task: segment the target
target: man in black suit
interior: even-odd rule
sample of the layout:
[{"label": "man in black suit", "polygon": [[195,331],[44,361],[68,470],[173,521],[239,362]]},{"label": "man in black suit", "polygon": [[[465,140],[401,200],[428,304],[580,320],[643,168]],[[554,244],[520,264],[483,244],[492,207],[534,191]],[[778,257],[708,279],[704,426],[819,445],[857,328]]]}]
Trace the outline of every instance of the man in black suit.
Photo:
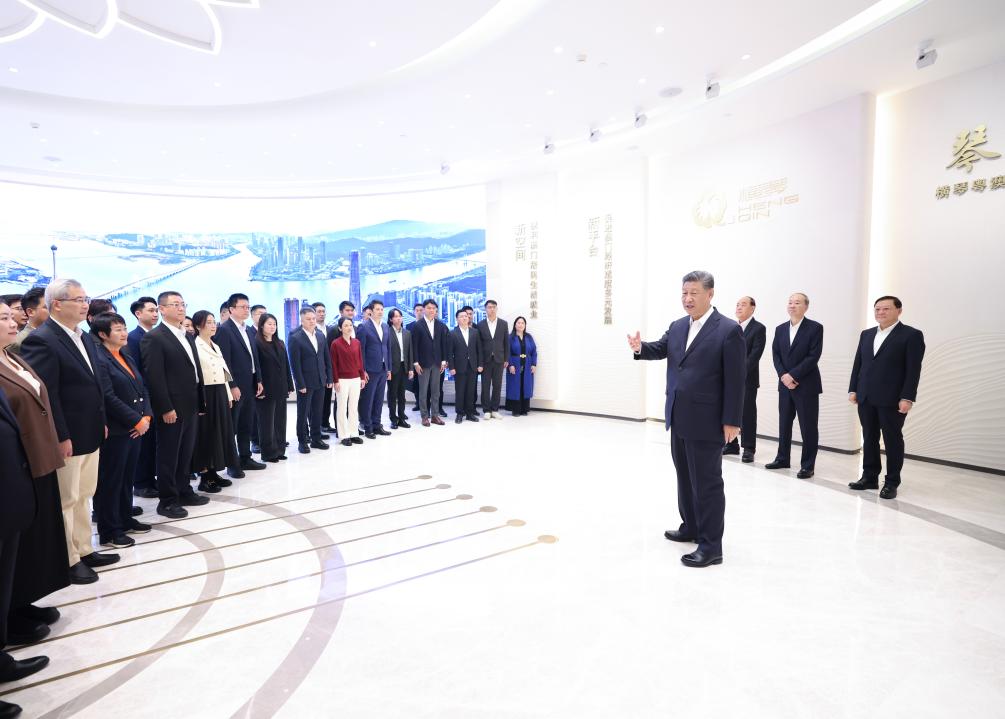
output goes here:
[{"label": "man in black suit", "polygon": [[382,425],[381,418],[385,391],[391,372],[390,345],[390,328],[383,320],[384,306],[382,301],[375,300],[370,303],[370,316],[359,325],[356,334],[360,343],[364,369],[367,376],[359,402],[360,412],[359,416],[367,439],[374,439],[379,435],[391,435]]},{"label": "man in black suit", "polygon": [[424,317],[412,324],[411,339],[413,350],[413,365],[419,380],[419,396],[422,424],[427,427],[431,424],[444,425],[437,409],[440,399],[439,384],[439,377],[446,369],[448,352],[447,337],[449,331],[446,325],[437,318],[438,306],[434,300],[430,299],[424,303]]},{"label": "man in black suit", "polygon": [[[159,497],[155,482],[156,466],[156,445],[155,432],[149,431],[141,437],[140,454],[132,481],[133,494],[138,497],[149,498]],[[127,351],[138,368],[142,367],[140,344],[143,337],[156,326],[159,316],[158,304],[153,297],[141,297],[131,304],[130,311],[137,321],[137,327],[128,333]]]},{"label": "man in black suit", "polygon": [[823,392],[819,364],[823,345],[823,325],[805,317],[810,302],[804,293],[794,293],[788,298],[787,310],[791,320],[776,327],[772,348],[774,366],[779,377],[779,436],[777,454],[773,461],[764,466],[768,469],[789,468],[793,420],[798,417],[803,442],[800,465],[797,477],[805,479],[813,476],[818,446],[819,395]]},{"label": "man in black suit", "polygon": [[502,419],[498,413],[501,398],[502,376],[508,366],[509,350],[509,335],[507,321],[497,318],[497,301],[489,299],[485,304],[486,318],[477,324],[477,328],[480,340],[480,358],[483,365],[481,403],[485,419]]},{"label": "man in black suit", "polygon": [[725,503],[722,473],[722,446],[737,437],[741,423],[745,368],[745,348],[740,326],[718,313],[711,303],[714,293],[714,277],[706,271],[693,271],[683,277],[682,303],[688,315],[673,322],[659,341],[643,343],[639,332],[628,338],[636,360],[667,360],[667,381],[665,415],[666,428],[671,431],[671,449],[678,480],[678,503],[682,522],[678,529],[664,532],[667,539],[680,542],[697,542],[697,550],[680,558],[686,566],[701,567],[722,563],[722,543]]},{"label": "man in black suit", "polygon": [[390,334],[390,354],[391,370],[388,385],[387,398],[391,429],[410,428],[406,414],[406,401],[405,396],[406,382],[414,377],[412,345],[411,333],[403,325],[403,315],[399,309],[394,308],[389,312]]},{"label": "man in black suit", "polygon": [[[16,417],[4,393],[0,389],[0,455],[3,459],[3,465],[0,469],[0,619],[0,682],[11,682],[27,677],[46,667],[49,661],[44,655],[18,661],[3,650],[8,641],[7,622],[12,596],[16,562],[20,533],[32,524],[37,511],[34,485]],[[19,716],[21,709],[16,705],[0,701],[0,718]]]},{"label": "man in black suit", "polygon": [[733,455],[740,454],[740,447],[743,447],[742,462],[747,463],[753,462],[756,449],[757,415],[756,401],[759,385],[759,365],[766,343],[766,327],[752,317],[757,304],[752,297],[746,296],[737,301],[735,315],[743,333],[746,349],[746,373],[743,412],[740,442],[735,438],[723,448],[723,455]]},{"label": "man in black suit", "polygon": [[[413,320],[407,324],[406,328],[410,333],[416,325],[414,324],[424,318],[424,305],[420,302],[413,305]],[[412,412],[420,412],[419,389],[419,376],[413,372],[413,377],[409,388],[412,392],[415,398],[415,403]]]},{"label": "man in black suit", "polygon": [[49,394],[53,418],[66,464],[57,473],[70,566],[70,578],[72,583],[91,583],[98,577],[92,569],[119,561],[117,554],[101,554],[94,552],[91,539],[90,503],[97,486],[100,447],[107,434],[104,406],[104,389],[99,378],[97,352],[92,336],[81,331],[79,325],[86,317],[89,299],[80,283],[71,279],[53,280],[46,290],[46,302],[51,317],[24,340],[21,354],[45,384]]},{"label": "man in black suit", "polygon": [[309,306],[300,309],[300,327],[290,334],[288,348],[297,397],[297,433],[300,454],[310,453],[311,448],[327,451],[330,447],[324,440],[329,437],[321,431],[323,397],[325,388],[331,388],[333,384],[331,356],[325,341],[325,335],[316,325],[316,312]]},{"label": "man in black suit", "polygon": [[244,478],[244,470],[263,470],[267,464],[253,460],[251,452],[251,438],[256,397],[263,393],[260,372],[260,365],[254,333],[244,325],[250,314],[250,303],[246,294],[234,293],[228,299],[230,318],[221,324],[214,338],[232,375],[230,386],[234,399],[231,411],[236,435],[236,446],[240,464],[235,467],[228,467],[228,474],[233,478]]},{"label": "man in black suit", "polygon": [[903,302],[895,296],[883,296],[874,302],[874,313],[878,326],[862,332],[854,361],[849,388],[849,401],[857,406],[863,433],[863,473],[859,480],[848,485],[855,490],[876,489],[882,465],[879,442],[881,432],[887,457],[887,471],[880,498],[895,499],[901,480],[901,472],[904,461],[904,440],[902,431],[907,415],[915,403],[925,349],[924,337],[921,331],[900,322]]},{"label": "man in black suit", "polygon": [[192,456],[195,446],[198,414],[205,411],[205,398],[201,365],[194,341],[185,331],[182,324],[185,318],[186,304],[178,291],[161,292],[157,300],[163,321],[143,337],[140,344],[142,371],[146,379],[154,416],[157,450],[157,485],[159,496],[157,513],[175,520],[187,516],[186,506],[202,506],[209,502],[209,497],[195,493],[190,485]]},{"label": "man in black suit", "polygon": [[478,374],[482,369],[480,343],[477,331],[469,327],[469,315],[463,308],[456,312],[457,326],[450,332],[448,340],[448,365],[455,382],[455,423],[461,423],[465,417],[470,421],[479,421],[475,413],[475,389]]},{"label": "man in black suit", "polygon": [[[322,410],[322,433],[335,434],[335,429],[331,423],[332,409],[333,388],[325,388],[323,393]],[[330,347],[331,342],[328,340],[329,334],[326,321],[327,313],[327,309],[325,303],[317,301],[311,304],[315,311],[317,328],[326,334],[326,346]]]}]

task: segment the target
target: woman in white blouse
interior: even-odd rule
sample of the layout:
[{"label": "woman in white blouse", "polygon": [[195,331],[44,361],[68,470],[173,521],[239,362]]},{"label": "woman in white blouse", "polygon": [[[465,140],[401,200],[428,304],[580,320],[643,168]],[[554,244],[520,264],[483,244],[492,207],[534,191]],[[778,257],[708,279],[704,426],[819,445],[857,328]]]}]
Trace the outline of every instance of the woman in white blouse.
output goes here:
[{"label": "woman in white blouse", "polygon": [[223,487],[232,485],[232,481],[219,475],[218,471],[238,463],[231,411],[233,397],[229,384],[233,379],[219,347],[212,340],[217,330],[217,324],[213,313],[202,309],[193,316],[193,325],[197,333],[195,341],[205,386],[206,414],[199,416],[196,445],[192,462],[192,470],[200,474],[199,492],[216,493]]}]

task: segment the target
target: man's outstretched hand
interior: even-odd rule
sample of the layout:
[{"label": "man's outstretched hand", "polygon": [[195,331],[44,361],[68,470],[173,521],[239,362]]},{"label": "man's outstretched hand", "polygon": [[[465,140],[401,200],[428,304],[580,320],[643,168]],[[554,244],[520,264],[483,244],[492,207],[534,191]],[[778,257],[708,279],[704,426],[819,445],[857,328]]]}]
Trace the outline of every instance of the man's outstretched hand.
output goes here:
[{"label": "man's outstretched hand", "polygon": [[634,336],[630,335],[631,334],[627,335],[628,342],[633,352],[637,354],[641,352],[641,344],[642,346],[641,336],[639,331],[637,331]]}]

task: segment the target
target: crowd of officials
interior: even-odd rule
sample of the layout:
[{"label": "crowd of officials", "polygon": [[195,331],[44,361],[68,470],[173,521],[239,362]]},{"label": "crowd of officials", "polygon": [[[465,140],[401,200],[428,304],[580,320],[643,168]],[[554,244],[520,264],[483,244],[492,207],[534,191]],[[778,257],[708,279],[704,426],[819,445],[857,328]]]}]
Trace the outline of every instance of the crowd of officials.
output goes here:
[{"label": "crowd of officials", "polygon": [[[56,278],[46,287],[0,298],[0,587],[0,682],[18,681],[48,666],[47,656],[15,660],[3,647],[32,644],[44,639],[61,616],[56,608],[36,606],[38,601],[69,584],[90,584],[100,579],[95,569],[120,561],[118,553],[94,551],[92,526],[95,522],[100,547],[126,549],[153,527],[136,519],[143,513],[132,497],[157,498],[156,512],[170,520],[187,516],[187,507],[200,506],[235,480],[287,459],[287,401],[296,397],[296,448],[301,454],[330,449],[333,435],[345,448],[391,435],[381,422],[386,401],[390,429],[409,428],[405,390],[412,391],[422,426],[444,425],[443,382],[448,374],[455,382],[455,423],[501,418],[502,384],[506,382],[506,408],[515,416],[528,414],[538,352],[523,316],[508,325],[491,299],[484,306],[486,318],[475,324],[473,307],[458,309],[454,330],[442,321],[435,300],[416,305],[407,325],[402,312],[375,299],[356,318],[356,306],[341,301],[336,319],[328,324],[323,301],[300,309],[299,324],[283,342],[276,317],[241,293],[232,294],[217,312],[202,309],[188,316],[185,298],[174,290],[138,299],[128,308],[138,324],[131,332],[111,301],[89,298],[80,281]],[[21,708],[0,700],[0,719],[17,716]],[[476,404],[478,376],[481,380],[481,413]]]}]

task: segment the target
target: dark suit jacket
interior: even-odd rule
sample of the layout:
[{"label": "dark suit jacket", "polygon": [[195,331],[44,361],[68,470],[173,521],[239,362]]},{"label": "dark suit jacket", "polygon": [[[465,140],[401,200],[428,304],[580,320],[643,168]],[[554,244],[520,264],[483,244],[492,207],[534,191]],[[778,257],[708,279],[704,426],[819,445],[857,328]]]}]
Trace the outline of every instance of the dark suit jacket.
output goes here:
[{"label": "dark suit jacket", "polygon": [[273,339],[274,347],[262,346],[266,343],[256,338],[258,345],[258,356],[261,362],[261,376],[264,389],[265,398],[274,399],[285,399],[288,393],[295,391],[286,347],[276,334]]},{"label": "dark suit jacket", "polygon": [[[787,372],[800,384],[793,392],[822,394],[822,384],[818,363],[822,354],[823,338],[823,326],[819,323],[804,317],[791,347],[789,343],[789,330],[790,322],[783,323],[776,328],[772,348],[774,366],[779,377]],[[779,380],[778,389],[789,391]]]},{"label": "dark suit jacket", "polygon": [[667,359],[667,381],[665,415],[666,429],[672,429],[683,440],[724,441],[723,426],[741,426],[745,372],[745,349],[742,334],[738,324],[714,310],[685,352],[691,318],[686,316],[673,322],[659,341],[642,343],[641,352],[634,358],[645,360]]},{"label": "dark suit jacket", "polygon": [[[242,390],[242,394],[250,392],[250,396],[254,396],[257,385],[261,381],[260,372],[260,362],[255,334],[249,327],[239,328],[235,321],[228,320],[222,323],[213,339],[220,348],[221,352],[234,380],[231,384],[232,388],[236,387]],[[247,337],[251,348],[251,355],[241,336],[242,328]]]},{"label": "dark suit jacket", "polygon": [[760,387],[759,378],[759,363],[766,345],[766,329],[764,325],[751,317],[746,329],[742,331],[746,347],[746,388],[756,388]]},{"label": "dark suit jacket", "polygon": [[477,368],[482,366],[481,351],[481,345],[478,332],[473,328],[469,328],[469,343],[465,343],[463,336],[459,327],[455,327],[449,334],[448,345],[448,365],[450,370],[456,370],[457,374],[477,373]]},{"label": "dark suit jacket", "polygon": [[383,340],[379,337],[373,322],[366,320],[357,328],[356,337],[360,342],[364,368],[368,374],[385,373],[391,370],[390,349],[390,329],[386,323],[382,323],[381,327],[383,335]]},{"label": "dark suit jacket", "polygon": [[449,353],[447,337],[449,333],[447,326],[440,320],[435,320],[434,329],[435,336],[431,336],[427,322],[423,319],[411,324],[411,334],[413,357],[413,362],[425,369],[435,366],[438,370],[441,362],[446,361]]},{"label": "dark suit jacket", "polygon": [[497,323],[495,337],[491,336],[487,319],[479,322],[476,326],[481,343],[480,352],[481,360],[483,364],[508,362],[510,348],[508,326],[507,321],[497,317]]},{"label": "dark suit jacket", "polygon": [[99,448],[103,440],[106,422],[103,397],[104,393],[97,371],[98,358],[93,338],[85,332],[81,338],[91,364],[90,368],[69,336],[55,321],[49,319],[27,337],[22,345],[21,355],[47,386],[56,431],[60,441],[71,440],[74,455],[90,454]]},{"label": "dark suit jacket", "polygon": [[205,397],[201,364],[198,359],[198,352],[193,338],[186,336],[195,360],[195,371],[185,350],[169,327],[161,323],[145,335],[141,342],[142,371],[145,377],[154,414],[156,420],[173,409],[182,420],[205,410]]},{"label": "dark suit jacket", "polygon": [[[27,382],[22,379],[4,363],[0,361],[0,391],[4,391],[20,427],[22,442],[29,461],[32,476],[38,478],[42,477],[65,465],[53,419],[48,393],[45,384],[41,384],[39,393]],[[13,355],[14,361],[18,363],[40,381],[38,376],[22,358]]]},{"label": "dark suit jacket", "polygon": [[99,359],[98,368],[105,391],[105,401],[110,436],[126,436],[145,415],[154,418],[147,391],[139,367],[126,352],[122,351],[122,356],[136,377],[131,376],[103,345],[98,350]]},{"label": "dark suit jacket", "polygon": [[922,332],[900,322],[884,340],[877,354],[873,354],[874,339],[879,328],[875,327],[862,332],[853,365],[849,390],[856,393],[857,401],[879,406],[897,406],[902,399],[914,402],[916,398],[925,346]]},{"label": "dark suit jacket", "polygon": [[142,327],[138,326],[129,332],[128,337],[126,351],[128,352],[134,363],[138,367],[142,365],[142,360],[140,350],[140,344],[146,332]]},{"label": "dark suit jacket", "polygon": [[289,335],[289,356],[295,385],[297,389],[324,389],[326,385],[333,382],[331,358],[326,344],[324,332],[316,328],[314,332],[318,347],[315,352],[303,327],[299,327]]},{"label": "dark suit jacket", "polygon": [[34,485],[27,458],[21,438],[21,429],[3,391],[0,389],[0,454],[3,458],[3,468],[0,472],[0,539],[4,539],[29,527],[34,520],[37,508]]},{"label": "dark suit jacket", "polygon": [[[405,372],[414,371],[413,365],[414,361],[413,352],[413,343],[410,331],[407,326],[403,326],[402,331],[402,343],[404,344],[403,353],[405,366]],[[390,358],[392,371],[397,371],[402,352],[397,337],[392,327],[389,333],[390,335]]]}]

